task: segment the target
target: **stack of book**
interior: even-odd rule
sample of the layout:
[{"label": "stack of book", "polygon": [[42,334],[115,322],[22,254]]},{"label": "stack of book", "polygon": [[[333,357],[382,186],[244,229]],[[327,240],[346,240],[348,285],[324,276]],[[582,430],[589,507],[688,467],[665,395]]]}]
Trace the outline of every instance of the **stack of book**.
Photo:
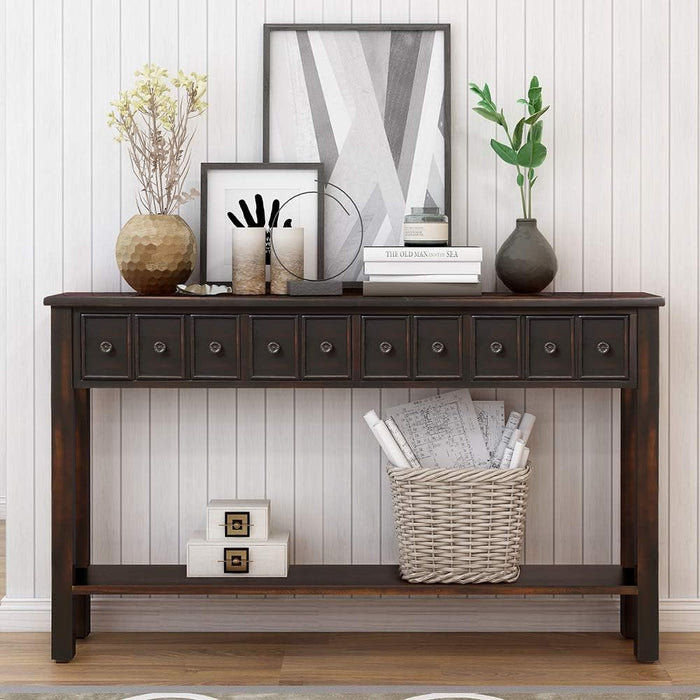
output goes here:
[{"label": "stack of book", "polygon": [[379,296],[468,296],[481,294],[481,283],[480,279],[482,256],[482,248],[462,246],[458,247],[386,247],[372,246],[363,248],[364,272],[370,279],[363,282],[363,294]]}]

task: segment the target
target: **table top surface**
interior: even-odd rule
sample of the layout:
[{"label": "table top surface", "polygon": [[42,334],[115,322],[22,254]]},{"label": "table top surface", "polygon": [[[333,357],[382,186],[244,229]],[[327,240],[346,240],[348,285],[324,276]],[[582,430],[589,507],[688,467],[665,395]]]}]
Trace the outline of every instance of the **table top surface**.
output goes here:
[{"label": "table top surface", "polygon": [[135,309],[143,308],[182,309],[263,308],[272,309],[321,307],[331,309],[336,308],[433,308],[437,307],[461,309],[490,307],[511,308],[548,308],[552,307],[581,308],[626,308],[663,306],[665,302],[663,297],[643,292],[574,292],[525,295],[502,293],[489,293],[476,296],[449,296],[441,297],[419,296],[386,297],[380,296],[363,296],[361,289],[350,289],[337,296],[299,296],[267,295],[258,296],[238,295],[196,296],[177,294],[166,296],[148,296],[132,293],[90,292],[74,292],[52,295],[44,298],[44,305],[55,307]]}]

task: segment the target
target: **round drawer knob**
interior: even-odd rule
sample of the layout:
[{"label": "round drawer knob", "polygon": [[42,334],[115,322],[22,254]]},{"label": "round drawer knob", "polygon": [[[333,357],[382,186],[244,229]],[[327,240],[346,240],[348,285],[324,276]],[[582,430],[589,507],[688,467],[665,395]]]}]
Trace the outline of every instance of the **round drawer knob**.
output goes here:
[{"label": "round drawer knob", "polygon": [[267,349],[269,353],[274,355],[279,353],[281,349],[281,348],[280,344],[274,341],[270,341],[267,345]]},{"label": "round drawer knob", "polygon": [[557,347],[556,343],[549,341],[544,344],[544,351],[548,354],[552,355],[553,354],[557,351]]},{"label": "round drawer knob", "polygon": [[597,349],[600,354],[605,355],[609,353],[611,348],[610,347],[609,343],[605,341],[601,341],[596,345]]},{"label": "round drawer knob", "polygon": [[322,341],[320,344],[320,350],[324,353],[328,354],[329,353],[333,350],[333,344],[329,341]]},{"label": "round drawer knob", "polygon": [[217,354],[221,353],[222,349],[222,345],[220,342],[216,341],[211,341],[208,346],[211,353],[216,354]]},{"label": "round drawer knob", "polygon": [[102,352],[106,354],[110,354],[113,350],[113,344],[109,341],[102,341],[99,346],[101,352]]},{"label": "round drawer knob", "polygon": [[387,341],[384,341],[380,342],[379,347],[380,351],[384,354],[390,354],[393,349],[393,347],[391,343]]},{"label": "round drawer knob", "polygon": [[439,341],[434,341],[431,347],[433,352],[437,354],[442,354],[445,350],[445,346],[443,342]]},{"label": "round drawer knob", "polygon": [[502,353],[503,349],[503,345],[501,342],[497,341],[493,341],[490,345],[490,349],[492,353],[497,354],[498,354]]},{"label": "round drawer knob", "polygon": [[163,354],[167,349],[167,346],[165,342],[161,341],[158,341],[154,342],[153,347],[154,351],[159,354]]}]

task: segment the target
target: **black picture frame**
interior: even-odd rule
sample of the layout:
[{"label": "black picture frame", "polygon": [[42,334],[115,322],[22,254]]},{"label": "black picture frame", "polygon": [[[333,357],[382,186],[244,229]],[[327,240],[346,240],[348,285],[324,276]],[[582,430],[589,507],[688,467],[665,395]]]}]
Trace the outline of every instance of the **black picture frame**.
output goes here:
[{"label": "black picture frame", "polygon": [[208,176],[211,171],[232,170],[261,170],[265,171],[286,170],[314,171],[316,175],[317,191],[317,275],[323,270],[324,260],[323,232],[324,228],[324,169],[322,163],[313,163],[223,162],[202,162],[201,166],[200,181],[201,201],[200,206],[200,242],[199,259],[200,283],[230,285],[231,280],[207,280],[207,222],[209,193]]},{"label": "black picture frame", "polygon": [[[356,24],[334,23],[324,24],[312,23],[308,24],[276,23],[263,25],[264,42],[263,59],[263,161],[270,161],[270,92],[271,86],[270,63],[271,37],[273,32],[286,31],[302,32],[315,31],[324,32],[329,31],[390,32],[394,31],[409,32],[442,32],[444,36],[443,48],[444,76],[443,101],[444,119],[444,191],[445,213],[448,217],[448,245],[452,239],[451,206],[451,81],[450,58],[450,24],[441,23],[421,24]],[[344,287],[360,286],[358,282],[344,281]],[[326,176],[331,180],[331,175],[327,171]]]}]

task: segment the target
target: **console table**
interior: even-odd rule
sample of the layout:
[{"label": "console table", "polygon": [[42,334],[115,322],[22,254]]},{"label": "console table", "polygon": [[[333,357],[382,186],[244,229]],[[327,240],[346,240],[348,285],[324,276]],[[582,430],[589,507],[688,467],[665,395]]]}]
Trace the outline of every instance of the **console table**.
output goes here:
[{"label": "console table", "polygon": [[[94,594],[187,594],[463,596],[471,594],[615,594],[621,598],[620,631],[633,640],[637,660],[650,663],[658,659],[658,313],[665,300],[645,293],[512,295],[485,295],[477,297],[364,297],[354,290],[337,297],[146,297],[133,294],[75,293],[46,297],[45,304],[51,306],[52,346],[52,659],[66,663],[75,655],[75,641],[90,634],[90,596]],[[519,580],[510,584],[432,585],[405,583],[394,565],[291,565],[288,578],[187,579],[184,565],[91,565],[90,560],[90,387],[413,387],[422,385],[460,387],[608,387],[621,388],[621,565],[524,565]]]}]

